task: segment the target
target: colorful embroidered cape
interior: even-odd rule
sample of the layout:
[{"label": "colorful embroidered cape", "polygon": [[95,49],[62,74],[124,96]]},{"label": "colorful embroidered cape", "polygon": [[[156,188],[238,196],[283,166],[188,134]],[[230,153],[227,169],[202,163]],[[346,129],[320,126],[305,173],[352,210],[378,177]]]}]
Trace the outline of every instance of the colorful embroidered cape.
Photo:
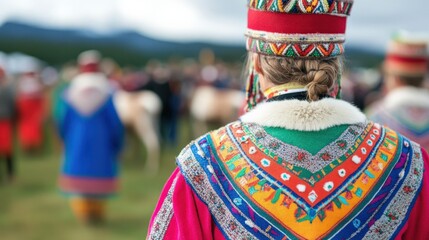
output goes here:
[{"label": "colorful embroidered cape", "polygon": [[83,115],[72,106],[67,100],[63,100],[64,111],[64,115],[59,123],[60,133],[64,141],[65,150],[64,159],[62,166],[62,173],[60,177],[59,183],[61,191],[69,195],[89,197],[107,197],[116,192],[117,188],[118,162],[118,155],[122,147],[124,129],[113,104],[111,95],[101,106],[90,115]]},{"label": "colorful embroidered cape", "polygon": [[385,99],[374,105],[370,111],[369,118],[374,121],[380,123],[389,127],[418,143],[427,151],[429,151],[429,91],[410,87],[404,87],[394,91],[387,95]]},{"label": "colorful embroidered cape", "polygon": [[345,129],[335,140],[330,142],[315,154],[280,140],[269,133],[267,129],[258,124],[238,121],[206,135],[186,147],[177,159],[178,168],[166,185],[149,228],[149,239],[334,239],[391,239],[405,237],[409,239],[424,239],[429,233],[427,229],[419,228],[419,222],[428,220],[429,206],[423,202],[429,197],[429,188],[422,183],[429,180],[423,170],[427,154],[421,151],[419,146],[395,132],[378,124],[367,122],[346,125]]}]

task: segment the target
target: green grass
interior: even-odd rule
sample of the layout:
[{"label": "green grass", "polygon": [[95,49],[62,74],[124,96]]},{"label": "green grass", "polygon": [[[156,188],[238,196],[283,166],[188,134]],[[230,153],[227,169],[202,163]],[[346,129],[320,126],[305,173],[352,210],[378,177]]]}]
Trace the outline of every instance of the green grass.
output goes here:
[{"label": "green grass", "polygon": [[18,171],[16,181],[11,185],[0,185],[0,239],[9,240],[48,240],[52,239],[73,240],[101,239],[105,240],[116,239],[145,239],[149,220],[163,186],[175,166],[175,157],[180,151],[191,139],[187,122],[182,122],[180,142],[177,146],[164,146],[162,151],[161,170],[157,176],[151,176],[146,174],[143,168],[144,164],[144,149],[132,134],[127,134],[127,148],[122,155],[121,164],[121,173],[120,177],[121,189],[117,196],[108,202],[108,214],[106,224],[98,227],[89,227],[78,222],[73,215],[67,199],[60,194],[56,185],[59,173],[61,154],[60,144],[54,135],[52,130],[48,131],[45,147],[42,151],[34,156],[24,154],[17,150],[17,165]]}]

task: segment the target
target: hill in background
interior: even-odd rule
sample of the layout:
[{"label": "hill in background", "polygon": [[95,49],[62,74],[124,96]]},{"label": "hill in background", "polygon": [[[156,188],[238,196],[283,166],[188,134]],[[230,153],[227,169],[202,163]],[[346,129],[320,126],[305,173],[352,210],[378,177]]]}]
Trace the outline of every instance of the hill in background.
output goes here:
[{"label": "hill in background", "polygon": [[[227,61],[232,61],[241,60],[246,53],[244,46],[230,45],[223,45],[210,43],[196,42],[176,42],[160,40],[148,37],[134,31],[123,31],[108,33],[99,33],[74,29],[51,29],[15,22],[7,22],[0,27],[0,50],[7,53],[16,52],[21,52],[38,58],[52,65],[60,65],[75,59],[80,52],[90,49],[98,49],[103,55],[114,59],[122,65],[140,66],[150,59],[154,58],[165,60],[173,57],[178,58],[197,57],[199,53],[202,49],[211,48],[216,54],[216,56]],[[346,54],[348,60],[348,64],[363,66],[376,66],[382,59],[382,55],[354,46],[348,46]]]}]

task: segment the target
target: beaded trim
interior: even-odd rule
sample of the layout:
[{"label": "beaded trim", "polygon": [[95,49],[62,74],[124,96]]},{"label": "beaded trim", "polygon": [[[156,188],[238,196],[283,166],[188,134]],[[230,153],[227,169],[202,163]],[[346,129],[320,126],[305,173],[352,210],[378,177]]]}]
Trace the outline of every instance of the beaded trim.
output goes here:
[{"label": "beaded trim", "polygon": [[346,16],[350,15],[353,3],[353,0],[248,0],[248,7],[255,10],[276,12],[289,13],[295,13],[318,14],[328,14],[333,15]]},{"label": "beaded trim", "polygon": [[154,220],[153,225],[151,229],[150,236],[149,234],[148,239],[156,240],[165,238],[164,237],[171,220],[174,213],[173,208],[173,202],[172,200],[174,191],[178,178],[177,176],[173,181],[173,182],[161,207]]},{"label": "beaded trim", "polygon": [[[363,239],[371,240],[372,239],[393,239],[405,222],[408,217],[410,211],[414,205],[413,203],[418,195],[420,191],[422,183],[424,165],[422,159],[422,153],[419,145],[413,142],[410,143],[408,140],[404,140],[404,145],[408,147],[411,143],[413,156],[412,155],[410,173],[407,175],[398,192],[388,206],[381,218],[374,223]],[[403,174],[399,177],[403,178]]]},{"label": "beaded trim", "polygon": [[343,43],[338,42],[316,43],[296,43],[274,42],[268,42],[264,40],[256,39],[248,37],[246,42],[246,46],[247,50],[253,52],[266,55],[283,57],[296,58],[316,59],[327,58],[331,58],[339,56],[344,53],[344,48]]},{"label": "beaded trim", "polygon": [[293,34],[273,33],[248,29],[245,36],[250,38],[262,40],[268,42],[277,42],[300,43],[334,43],[332,42],[343,43],[346,39],[345,34]]},{"label": "beaded trim", "polygon": [[[237,221],[220,197],[217,194],[206,175],[205,171],[196,159],[199,158],[205,158],[205,154],[198,144],[194,143],[184,149],[177,159],[177,162],[182,173],[188,183],[198,195],[198,196],[208,207],[215,220],[220,226],[220,228],[229,239],[257,239],[240,224]],[[208,164],[206,167],[213,170]],[[226,193],[224,197],[228,197]],[[230,198],[229,202],[233,202]]]}]

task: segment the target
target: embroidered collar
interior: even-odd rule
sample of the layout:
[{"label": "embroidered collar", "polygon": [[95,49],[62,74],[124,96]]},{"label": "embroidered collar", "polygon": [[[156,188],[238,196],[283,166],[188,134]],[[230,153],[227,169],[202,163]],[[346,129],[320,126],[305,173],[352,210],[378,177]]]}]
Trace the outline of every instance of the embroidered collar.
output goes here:
[{"label": "embroidered collar", "polygon": [[351,104],[344,101],[330,98],[325,98],[318,101],[311,102],[296,100],[289,100],[269,102],[259,104],[256,108],[241,117],[241,121],[247,123],[255,123],[263,126],[274,127],[282,127],[287,129],[305,131],[317,131],[344,124],[356,124],[366,122],[366,117],[359,109]]}]

